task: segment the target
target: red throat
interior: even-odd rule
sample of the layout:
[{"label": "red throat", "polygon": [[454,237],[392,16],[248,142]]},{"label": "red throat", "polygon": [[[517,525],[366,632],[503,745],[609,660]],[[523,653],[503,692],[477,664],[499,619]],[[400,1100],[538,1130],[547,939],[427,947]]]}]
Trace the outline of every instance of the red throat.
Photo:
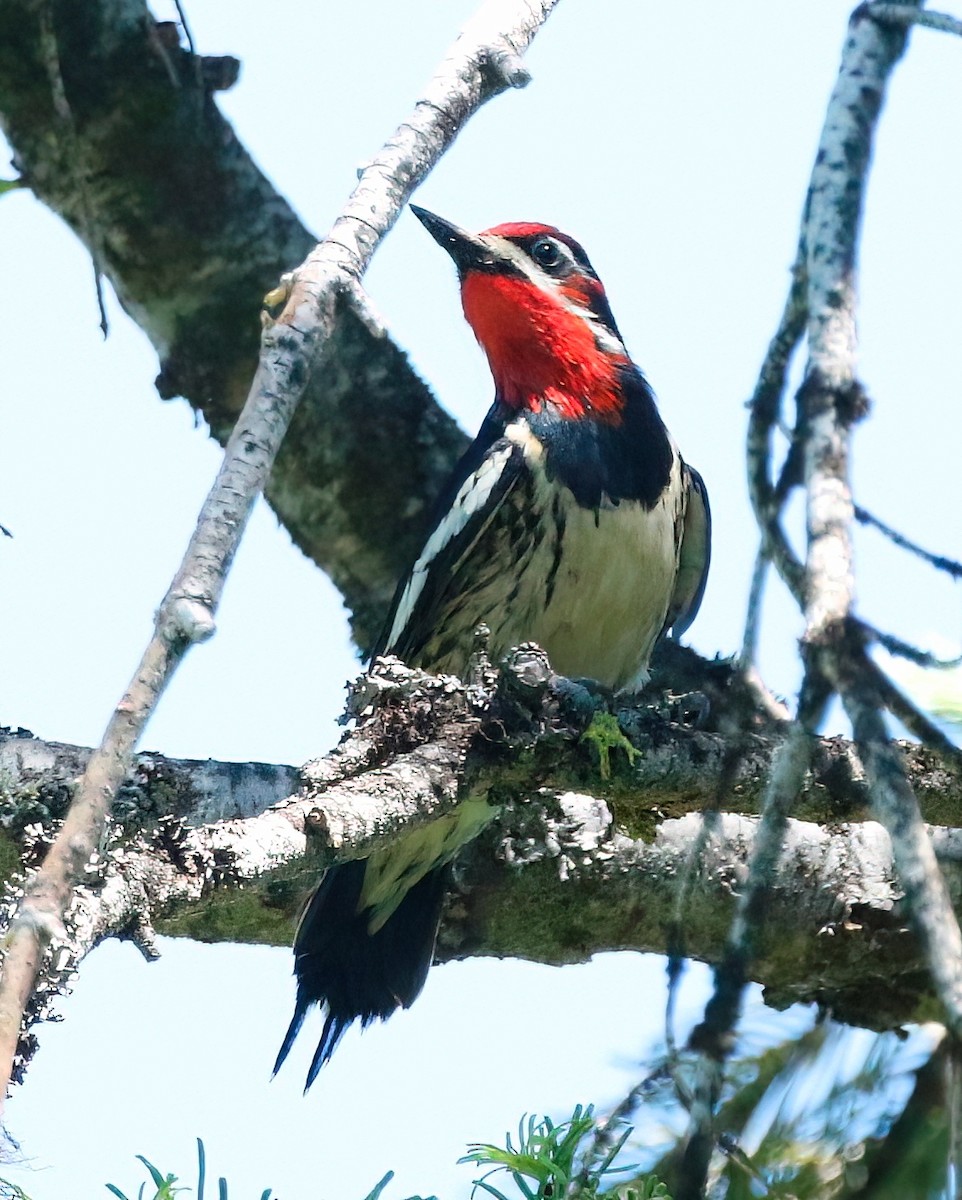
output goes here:
[{"label": "red throat", "polygon": [[463,311],[487,356],[499,397],[510,406],[535,411],[548,404],[564,417],[576,419],[588,415],[618,423],[624,402],[619,382],[619,367],[629,362],[626,356],[608,353],[598,348],[596,337],[588,322],[523,278],[471,270],[462,283]]}]

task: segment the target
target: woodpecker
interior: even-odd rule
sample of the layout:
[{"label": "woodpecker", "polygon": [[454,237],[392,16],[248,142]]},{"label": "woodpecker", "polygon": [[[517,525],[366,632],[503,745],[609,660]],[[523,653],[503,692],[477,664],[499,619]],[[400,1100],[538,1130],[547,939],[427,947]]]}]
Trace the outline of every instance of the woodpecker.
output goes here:
[{"label": "woodpecker", "polygon": [[[710,556],[710,512],[704,480],[682,458],[658,412],[652,390],[628,354],[601,283],[579,242],[552,226],[527,222],[502,224],[474,235],[413,204],[411,209],[457,266],[464,314],[488,359],[495,386],[494,404],[440,497],[424,549],[399,586],[376,654],[388,653],[433,672],[463,674],[480,623],[490,628],[489,651],[494,659],[525,640],[538,642],[560,674],[593,679],[611,689],[634,692],[646,684],[652,650],[662,634],[678,636],[689,627],[703,598]],[[305,1087],[309,1087],[354,1019],[365,1025],[415,1001],[433,959],[448,863],[493,813],[482,801],[468,801],[433,825],[406,835],[390,848],[328,870],[308,903],[295,936],[296,1007],[274,1070],[281,1066],[311,1005],[326,1004],[327,1016]]]}]

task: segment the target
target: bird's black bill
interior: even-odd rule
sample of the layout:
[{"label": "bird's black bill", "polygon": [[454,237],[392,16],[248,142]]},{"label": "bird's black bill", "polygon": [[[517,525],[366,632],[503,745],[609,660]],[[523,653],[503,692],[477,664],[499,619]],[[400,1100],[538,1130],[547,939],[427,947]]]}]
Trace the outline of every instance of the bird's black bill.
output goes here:
[{"label": "bird's black bill", "polygon": [[412,203],[410,208],[432,236],[450,255],[461,272],[494,267],[495,260],[490,247],[479,237]]}]

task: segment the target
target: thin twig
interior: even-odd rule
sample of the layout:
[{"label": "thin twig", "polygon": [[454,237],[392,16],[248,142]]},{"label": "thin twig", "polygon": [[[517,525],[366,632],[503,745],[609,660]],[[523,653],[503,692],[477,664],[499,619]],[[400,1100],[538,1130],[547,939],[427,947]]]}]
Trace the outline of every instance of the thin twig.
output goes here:
[{"label": "thin twig", "polygon": [[892,634],[880,630],[861,620],[860,625],[869,638],[877,643],[893,656],[900,657],[926,669],[943,670],[952,670],[962,665],[962,655],[947,660],[921,649]]},{"label": "thin twig", "polygon": [[195,44],[182,2],[182,0],[174,0],[175,5],[180,23],[184,31],[185,37],[187,41],[189,52],[192,58],[197,59],[197,54]]},{"label": "thin twig", "polygon": [[856,504],[854,508],[854,516],[859,523],[875,527],[896,545],[919,557],[937,569],[948,574],[954,579],[962,578],[962,562],[929,552],[880,520],[864,508]]},{"label": "thin twig", "polygon": [[680,1200],[693,1200],[701,1196],[715,1144],[714,1115],[722,1089],[724,1064],[731,1051],[758,932],[784,840],[789,813],[802,788],[811,757],[812,733],[820,723],[829,696],[822,681],[808,671],[802,686],[798,720],[792,724],[774,760],[758,827],[750,854],[747,879],[741,889],[721,962],[715,970],[715,986],[702,1020],[690,1036],[689,1047],[701,1052],[696,1068],[686,1145],[680,1166],[676,1194]]},{"label": "thin twig", "polygon": [[802,567],[790,546],[779,521],[781,503],[771,482],[772,441],[778,420],[790,362],[804,332],[807,314],[805,306],[805,264],[804,245],[800,244],[792,271],[791,286],[777,330],[768,347],[753,394],[749,402],[750,415],[746,447],[750,499],[762,534],[762,553],[772,562],[795,596],[800,598],[802,586]]},{"label": "thin twig", "polygon": [[[768,538],[763,532],[762,541],[756,556],[750,588],[742,646],[739,658],[740,667],[745,674],[752,670],[756,655],[765,585],[770,561],[766,546],[776,546],[780,553],[781,577],[789,583],[802,568],[790,547],[780,523],[780,514],[792,489],[802,483],[801,444],[801,413],[799,409],[795,429],[786,432],[790,445],[769,498]],[[767,481],[771,447],[767,446],[764,455],[764,476]],[[804,314],[804,307],[798,311],[800,320]],[[795,592],[796,599],[801,603],[800,594]]]},{"label": "thin twig", "polygon": [[883,0],[877,0],[866,5],[865,10],[869,16],[881,23],[903,27],[918,25],[962,37],[962,19],[947,14],[909,7],[902,3],[888,3]]},{"label": "thin twig", "polygon": [[0,1078],[5,1092],[16,1050],[22,1017],[49,942],[60,935],[73,890],[102,844],[112,799],[128,768],[133,750],[160,696],[190,645],[211,635],[223,585],[256,497],[260,494],[320,348],[334,327],[336,296],[361,277],[375,250],[411,193],[449,147],[465,122],[484,102],[506,88],[525,81],[518,60],[558,0],[487,0],[462,32],[410,116],[366,169],[327,239],[316,248],[293,277],[289,301],[278,319],[264,330],[260,360],[248,400],[229,441],[221,469],[203,507],[182,564],[158,612],[154,634],[135,675],[109,723],[100,747],[92,756],[62,828],[42,866],[29,880],[5,940],[6,950],[0,984]]},{"label": "thin twig", "polygon": [[197,54],[194,41],[182,0],[174,0],[179,20],[187,41],[189,54],[194,68],[195,80],[198,86],[202,88],[202,62]]},{"label": "thin twig", "polygon": [[868,659],[874,674],[874,679],[881,701],[889,712],[915,737],[923,744],[933,749],[957,769],[962,769],[962,750],[922,711],[896,685],[874,660]]},{"label": "thin twig", "polygon": [[698,870],[704,860],[705,852],[717,830],[723,802],[731,793],[741,765],[748,750],[743,728],[733,720],[725,723],[728,727],[721,730],[730,738],[710,801],[703,807],[699,831],[678,872],[678,881],[675,888],[672,919],[667,928],[667,968],[668,984],[665,1011],[665,1037],[670,1061],[673,1067],[678,1057],[674,1033],[674,1014],[678,990],[687,958],[684,933],[687,908]]},{"label": "thin twig", "polygon": [[747,607],[742,645],[738,661],[742,671],[746,672],[753,667],[756,659],[763,599],[769,564],[769,560],[763,546],[760,546],[754,563]]}]

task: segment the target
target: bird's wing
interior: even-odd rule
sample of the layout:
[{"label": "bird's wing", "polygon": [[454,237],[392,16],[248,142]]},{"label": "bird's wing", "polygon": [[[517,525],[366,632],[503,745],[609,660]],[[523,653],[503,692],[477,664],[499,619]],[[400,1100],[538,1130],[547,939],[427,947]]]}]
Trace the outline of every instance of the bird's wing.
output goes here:
[{"label": "bird's wing", "polygon": [[491,523],[507,497],[528,472],[523,449],[503,435],[504,423],[489,416],[476,440],[465,455],[435,509],[436,520],[417,561],[397,589],[385,633],[374,653],[392,653],[407,661],[416,661],[427,640],[437,632],[448,604],[456,602],[465,584],[458,578],[458,570]]},{"label": "bird's wing", "polygon": [[673,638],[679,639],[694,621],[704,596],[711,556],[711,515],[706,485],[698,471],[684,464],[688,498],[684,517],[677,575],[669,610],[669,617]]}]

